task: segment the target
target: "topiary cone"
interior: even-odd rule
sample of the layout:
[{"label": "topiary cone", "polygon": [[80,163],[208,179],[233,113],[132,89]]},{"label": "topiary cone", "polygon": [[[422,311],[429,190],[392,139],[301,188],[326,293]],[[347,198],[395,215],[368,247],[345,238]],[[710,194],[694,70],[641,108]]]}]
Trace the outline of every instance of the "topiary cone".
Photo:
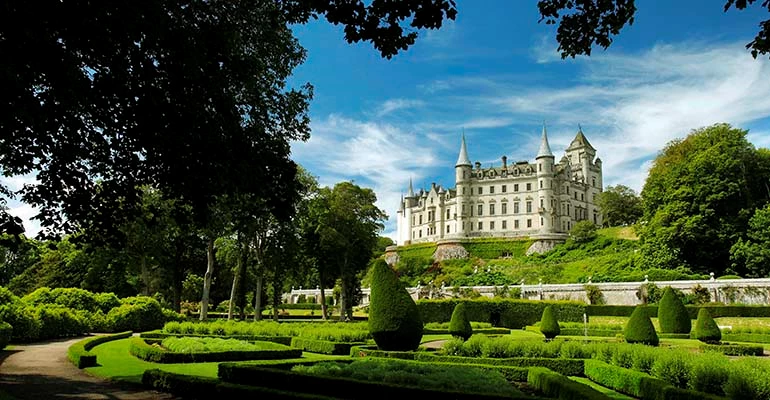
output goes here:
[{"label": "topiary cone", "polygon": [[369,310],[369,330],[379,349],[389,351],[408,351],[417,349],[422,338],[423,324],[416,305],[393,271],[384,260],[377,259],[372,267],[370,303]]},{"label": "topiary cone", "polygon": [[658,322],[662,333],[675,333],[688,334],[691,330],[691,320],[687,310],[679,297],[671,287],[666,287],[658,306]]},{"label": "topiary cone", "polygon": [[721,331],[707,309],[705,308],[700,308],[697,319],[695,329],[695,337],[696,339],[706,343],[716,343],[721,341]]},{"label": "topiary cone", "polygon": [[646,307],[642,306],[637,306],[631,316],[624,330],[624,334],[626,342],[631,343],[640,343],[655,346],[659,345],[659,339],[652,323],[646,311]]},{"label": "topiary cone", "polygon": [[560,328],[557,320],[551,306],[546,306],[542,313],[540,325],[540,329],[542,334],[549,340],[554,338],[560,334]]},{"label": "topiary cone", "polygon": [[467,340],[472,334],[472,328],[467,316],[466,306],[465,302],[460,302],[455,307],[453,311],[449,326],[449,333],[453,336]]}]

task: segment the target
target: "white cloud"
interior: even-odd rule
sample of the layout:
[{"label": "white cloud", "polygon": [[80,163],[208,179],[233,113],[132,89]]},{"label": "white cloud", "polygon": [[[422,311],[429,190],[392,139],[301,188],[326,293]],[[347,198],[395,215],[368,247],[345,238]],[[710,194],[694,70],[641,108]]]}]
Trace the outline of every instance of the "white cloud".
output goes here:
[{"label": "white cloud", "polygon": [[403,109],[407,109],[418,108],[424,106],[424,102],[422,100],[410,99],[389,99],[382,103],[379,109],[376,114],[379,118],[396,111]]}]

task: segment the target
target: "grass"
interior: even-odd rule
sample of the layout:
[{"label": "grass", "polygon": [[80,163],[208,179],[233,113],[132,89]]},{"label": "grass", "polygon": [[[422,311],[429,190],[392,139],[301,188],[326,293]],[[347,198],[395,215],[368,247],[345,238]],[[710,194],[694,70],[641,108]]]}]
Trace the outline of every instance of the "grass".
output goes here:
[{"label": "grass", "polygon": [[621,393],[619,393],[611,389],[598,384],[594,382],[587,378],[570,376],[568,378],[574,381],[587,385],[600,392],[608,396],[609,398],[617,400],[633,400],[634,398]]},{"label": "grass", "polygon": [[628,226],[623,227],[619,226],[617,227],[604,228],[597,230],[597,234],[600,235],[617,239],[634,240],[639,240],[639,238],[634,231],[632,227]]},{"label": "grass", "polygon": [[209,338],[183,337],[171,337],[162,340],[162,346],[172,352],[179,353],[194,353],[211,352],[234,351],[273,350],[279,350],[288,349],[287,347],[276,343],[268,342],[250,342],[233,339]]},{"label": "grass", "polygon": [[[218,362],[204,363],[164,364],[146,362],[130,355],[128,350],[130,338],[100,344],[91,351],[97,355],[98,366],[85,369],[88,373],[103,378],[140,384],[142,375],[146,369],[160,369],[164,371],[197,376],[217,378]],[[317,355],[309,353],[303,353],[303,357],[299,359],[260,361],[261,364],[272,363],[283,363],[311,359],[322,359],[333,360],[341,357]]]}]

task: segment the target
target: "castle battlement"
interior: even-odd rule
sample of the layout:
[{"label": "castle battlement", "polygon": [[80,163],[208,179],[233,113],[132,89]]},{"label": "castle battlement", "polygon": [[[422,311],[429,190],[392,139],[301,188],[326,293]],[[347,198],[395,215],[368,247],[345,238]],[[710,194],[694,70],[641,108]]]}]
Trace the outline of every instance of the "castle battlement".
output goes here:
[{"label": "castle battlement", "polygon": [[469,158],[464,133],[462,136],[460,150],[455,169],[455,188],[444,188],[434,183],[428,188],[415,192],[410,179],[407,195],[401,200],[397,218],[398,245],[442,240],[481,237],[564,237],[577,221],[588,220],[601,225],[601,215],[596,204],[596,197],[603,190],[602,162],[580,128],[558,163],[551,151],[545,125],[543,127],[541,142],[534,162],[520,161],[509,164],[506,156],[502,156],[500,165],[483,168],[479,162],[472,164]]}]

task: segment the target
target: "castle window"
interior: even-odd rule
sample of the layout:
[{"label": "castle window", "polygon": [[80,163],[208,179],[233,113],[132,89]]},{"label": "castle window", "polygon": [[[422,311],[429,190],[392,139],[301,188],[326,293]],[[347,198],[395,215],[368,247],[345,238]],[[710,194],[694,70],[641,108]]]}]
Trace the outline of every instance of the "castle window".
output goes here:
[{"label": "castle window", "polygon": [[415,237],[415,233],[413,230],[412,235],[413,240]]},{"label": "castle window", "polygon": [[596,187],[596,181],[595,177],[592,177],[592,186],[595,187]]},{"label": "castle window", "polygon": [[494,194],[495,192],[495,188],[494,186],[490,186],[489,192],[490,194]]},{"label": "castle window", "polygon": [[542,163],[539,163],[538,166],[538,171],[541,172],[542,170]]},{"label": "castle window", "polygon": [[596,193],[592,194],[592,202],[595,203],[596,201],[596,194],[594,194]]},{"label": "castle window", "polygon": [[422,215],[419,215],[419,224],[422,224],[423,222],[423,220]]},{"label": "castle window", "polygon": [[519,190],[519,186],[518,184],[514,184],[514,192],[518,192]]},{"label": "castle window", "polygon": [[466,193],[466,189],[464,186],[462,189],[462,194],[465,195]]},{"label": "castle window", "polygon": [[539,188],[542,189],[543,187],[543,180],[539,180]]},{"label": "castle window", "polygon": [[526,204],[526,211],[527,213],[531,213],[532,211],[532,203],[531,201],[527,201]]},{"label": "castle window", "polygon": [[514,229],[519,229],[519,220],[514,220]]},{"label": "castle window", "polygon": [[540,208],[544,208],[544,199],[540,199]]},{"label": "castle window", "polygon": [[576,192],[574,192],[574,199],[577,200],[577,197],[578,193]]},{"label": "castle window", "polygon": [[597,219],[597,213],[598,212],[594,211],[593,216],[593,220],[594,224],[598,224]]},{"label": "castle window", "polygon": [[471,205],[470,208],[470,215],[472,218],[473,214],[473,205]]},{"label": "castle window", "polygon": [[542,216],[540,219],[540,226],[542,227],[544,224],[544,220]]},{"label": "castle window", "polygon": [[420,228],[419,232],[419,236],[421,239],[422,235],[422,231]]},{"label": "castle window", "polygon": [[515,202],[514,205],[514,214],[518,214],[520,210],[519,209],[519,202]]},{"label": "castle window", "polygon": [[581,193],[581,201],[584,201],[584,195],[585,194]]},{"label": "castle window", "polygon": [[502,193],[506,193],[507,191],[507,185],[502,185],[501,190]]},{"label": "castle window", "polygon": [[489,204],[489,215],[494,215],[495,213],[495,204]]},{"label": "castle window", "polygon": [[432,203],[433,205],[434,200],[432,197],[430,200],[431,205]]},{"label": "castle window", "polygon": [[449,219],[450,217],[450,209],[447,209],[446,212],[446,219]]},{"label": "castle window", "polygon": [[450,233],[450,227],[448,224],[446,227],[446,233]]},{"label": "castle window", "polygon": [[466,206],[463,204],[462,206],[461,215],[465,215],[466,211]]},{"label": "castle window", "polygon": [[531,183],[527,183],[526,185],[526,189],[527,191],[531,191],[532,190],[532,186]]},{"label": "castle window", "polygon": [[478,188],[478,193],[479,195],[483,194],[483,188],[481,187]]},{"label": "castle window", "polygon": [[501,211],[503,215],[507,214],[507,203],[502,203],[501,206]]},{"label": "castle window", "polygon": [[527,219],[527,227],[530,228],[532,227],[532,221],[531,219]]},{"label": "castle window", "polygon": [[463,179],[466,179],[467,177],[467,171],[463,171]]},{"label": "castle window", "polygon": [[483,214],[483,206],[484,205],[480,204],[478,206],[478,211],[477,215],[480,216],[484,215]]},{"label": "castle window", "polygon": [[569,186],[566,186],[566,194],[569,195]]},{"label": "castle window", "polygon": [[478,228],[479,232],[481,230],[483,230],[483,222],[479,221],[478,224]]},{"label": "castle window", "polygon": [[490,221],[490,225],[489,229],[492,230],[496,229],[495,228],[495,223],[494,221]]},{"label": "castle window", "polygon": [[502,222],[502,228],[503,230],[507,229],[507,222],[508,221],[504,220]]}]

